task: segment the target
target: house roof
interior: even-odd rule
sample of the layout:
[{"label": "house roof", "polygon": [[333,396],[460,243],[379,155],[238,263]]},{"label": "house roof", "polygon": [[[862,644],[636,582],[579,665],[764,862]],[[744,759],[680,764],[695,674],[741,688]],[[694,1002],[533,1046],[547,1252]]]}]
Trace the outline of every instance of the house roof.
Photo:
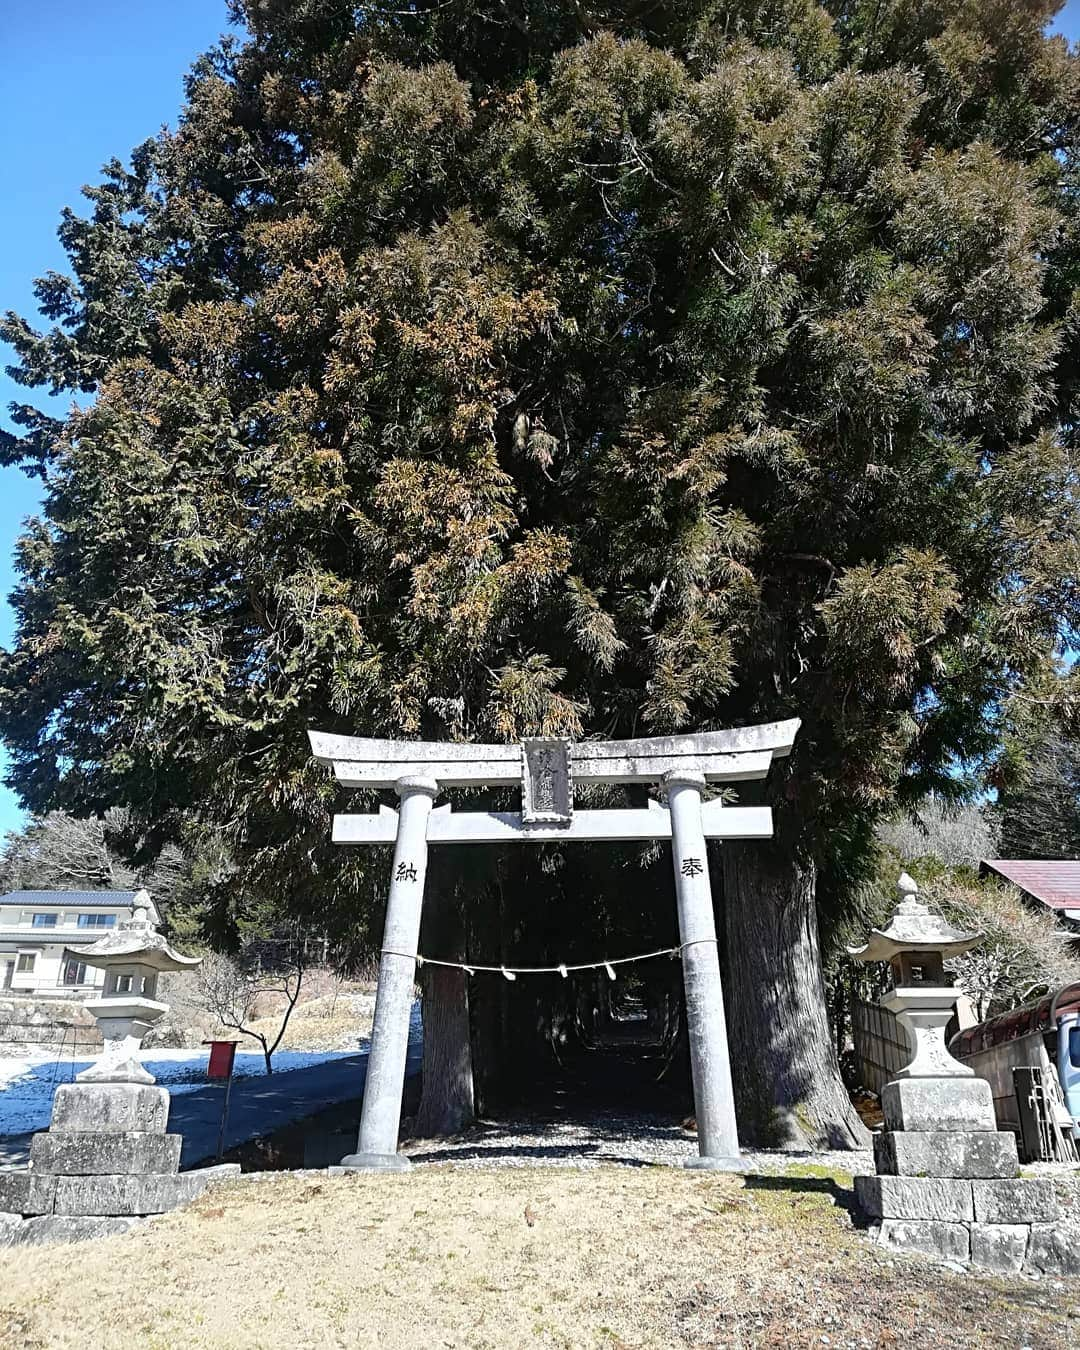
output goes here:
[{"label": "house roof", "polygon": [[1080,859],[1068,860],[1019,860],[985,859],[980,866],[984,870],[995,872],[1050,908],[1056,910],[1080,910]]},{"label": "house roof", "polygon": [[20,890],[0,895],[0,905],[76,905],[84,908],[97,906],[110,907],[132,906],[138,891],[132,890]]}]

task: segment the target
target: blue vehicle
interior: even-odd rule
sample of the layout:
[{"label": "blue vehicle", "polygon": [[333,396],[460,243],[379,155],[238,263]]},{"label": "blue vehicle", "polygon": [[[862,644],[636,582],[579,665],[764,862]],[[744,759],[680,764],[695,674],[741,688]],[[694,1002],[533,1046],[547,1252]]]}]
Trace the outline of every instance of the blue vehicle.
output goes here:
[{"label": "blue vehicle", "polygon": [[1017,1100],[1013,1072],[1016,1068],[1038,1068],[1048,1072],[1044,1077],[1056,1080],[1061,1096],[1059,1123],[1080,1141],[1080,983],[1072,983],[1041,999],[997,1016],[956,1034],[948,1044],[952,1054],[991,1082],[999,1127],[1020,1132],[1020,1105]]}]

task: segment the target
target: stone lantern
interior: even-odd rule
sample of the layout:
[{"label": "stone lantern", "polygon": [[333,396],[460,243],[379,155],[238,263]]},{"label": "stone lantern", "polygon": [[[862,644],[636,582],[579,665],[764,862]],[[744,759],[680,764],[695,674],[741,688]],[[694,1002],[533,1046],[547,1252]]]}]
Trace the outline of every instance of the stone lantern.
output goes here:
[{"label": "stone lantern", "polygon": [[60,1084],[54,1092],[50,1128],[32,1136],[29,1169],[0,1170],[0,1245],[78,1240],[123,1232],[149,1215],[167,1212],[200,1196],[209,1184],[239,1174],[239,1165],[229,1164],[179,1173],[182,1135],[167,1132],[171,1097],[137,1061],[141,1038],[168,1008],[156,999],[159,973],[194,967],[200,960],[176,954],[149,921],[149,894],[140,890],[133,900],[133,917],[87,947],[68,949],[81,960],[107,973],[103,995],[86,1004],[99,1023],[105,1043],[104,1057],[70,1084]]},{"label": "stone lantern", "polygon": [[103,995],[85,1004],[99,1024],[105,1047],[101,1059],[77,1076],[79,1082],[154,1084],[155,1078],[139,1064],[138,1053],[142,1040],[153,1024],[168,1011],[168,1005],[156,1000],[158,978],[161,973],[191,968],[200,964],[201,958],[184,956],[175,951],[149,920],[149,897],[144,890],[134,896],[133,915],[89,946],[68,948],[69,953],[90,966],[106,971]]},{"label": "stone lantern", "polygon": [[958,931],[917,899],[918,887],[911,877],[902,872],[897,885],[899,901],[886,929],[873,929],[866,945],[847,949],[852,958],[862,962],[888,961],[893,974],[894,988],[880,1000],[881,1006],[894,1013],[908,1032],[914,1058],[895,1075],[897,1079],[935,1078],[973,1076],[974,1070],[948,1053],[944,1032],[957,1003],[958,991],[948,982],[944,969],[945,960],[973,948],[981,939],[980,933]]},{"label": "stone lantern", "polygon": [[978,933],[957,931],[917,899],[917,885],[904,873],[898,883],[900,901],[886,928],[873,930],[866,945],[847,949],[855,960],[889,962],[895,987],[879,1002],[895,1014],[908,1032],[914,1057],[881,1091],[884,1128],[874,1135],[875,1174],[854,1177],[857,1202],[870,1220],[880,1243],[1015,1274],[1027,1263],[1043,1270],[1046,1252],[1056,1241],[1057,1202],[1050,1181],[1020,1178],[1015,1138],[1011,1132],[997,1130],[991,1085],[949,1054],[943,1035],[959,995],[945,978],[944,960],[968,950],[981,939]]}]

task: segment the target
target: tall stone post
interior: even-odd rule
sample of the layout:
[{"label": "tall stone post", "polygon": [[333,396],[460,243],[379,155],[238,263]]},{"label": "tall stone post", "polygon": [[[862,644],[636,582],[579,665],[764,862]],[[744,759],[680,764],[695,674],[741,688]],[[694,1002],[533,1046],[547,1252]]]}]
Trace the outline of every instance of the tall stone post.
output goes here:
[{"label": "tall stone post", "polygon": [[672,827],[672,853],[678,913],[693,1085],[700,1156],[685,1165],[703,1170],[742,1170],[736,1123],[722,987],[706,847],[701,818],[701,794],[706,782],[703,774],[679,770],[664,776]]},{"label": "tall stone post", "polygon": [[340,1165],[347,1170],[406,1170],[411,1164],[397,1151],[410,1022],[428,852],[427,827],[433,801],[439,790],[436,780],[425,777],[404,777],[394,785],[400,799],[398,822],[377,989],[373,1028],[364,1093],[357,1153],[345,1157]]}]

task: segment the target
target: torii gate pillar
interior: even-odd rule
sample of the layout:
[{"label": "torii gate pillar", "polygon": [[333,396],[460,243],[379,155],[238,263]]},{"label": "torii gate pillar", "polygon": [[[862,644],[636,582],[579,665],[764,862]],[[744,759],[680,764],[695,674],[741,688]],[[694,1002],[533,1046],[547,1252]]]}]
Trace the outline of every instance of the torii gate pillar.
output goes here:
[{"label": "torii gate pillar", "polygon": [[342,1158],[341,1166],[348,1169],[402,1171],[411,1167],[409,1160],[397,1151],[415,973],[428,855],[427,828],[433,802],[440,788],[436,780],[423,776],[408,776],[394,783],[400,800],[395,848],[379,969],[371,1043],[364,1091],[357,1153]]},{"label": "torii gate pillar", "polygon": [[706,844],[703,831],[701,793],[707,783],[703,774],[677,770],[664,776],[672,828],[672,855],[676,893],[694,1099],[700,1156],[686,1160],[686,1166],[704,1170],[743,1171],[738,1141],[720,967]]}]

